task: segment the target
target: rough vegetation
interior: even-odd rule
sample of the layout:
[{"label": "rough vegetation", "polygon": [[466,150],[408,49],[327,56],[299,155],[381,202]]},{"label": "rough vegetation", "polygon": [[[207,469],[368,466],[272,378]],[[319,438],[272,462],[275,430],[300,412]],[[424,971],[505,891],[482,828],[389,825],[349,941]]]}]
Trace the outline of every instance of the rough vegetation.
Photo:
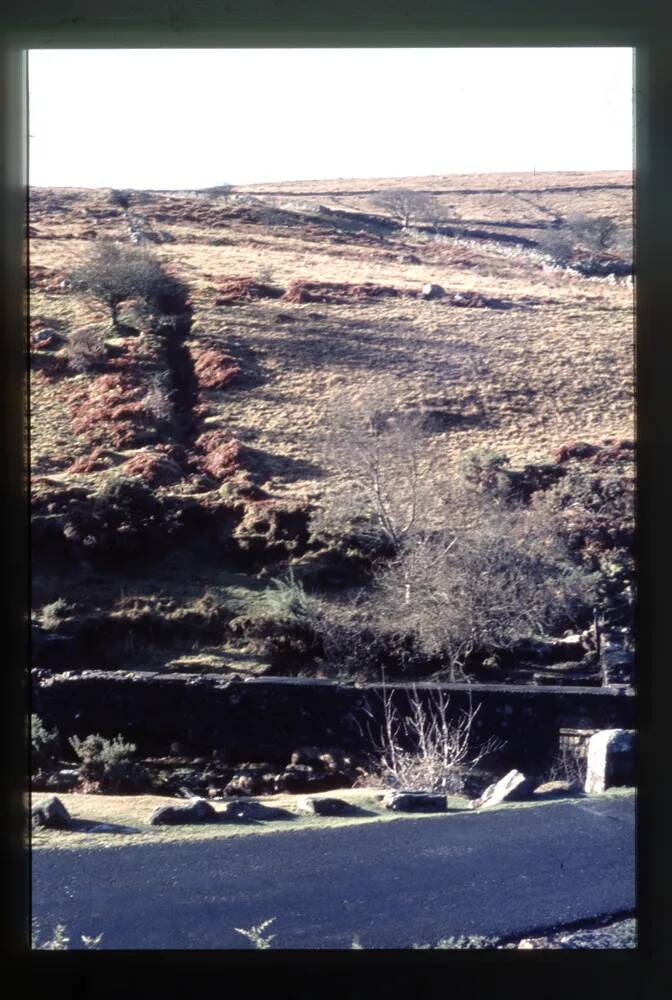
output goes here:
[{"label": "rough vegetation", "polygon": [[31,408],[34,666],[40,669],[125,668],[248,675],[264,672],[359,677],[463,676],[483,681],[496,663],[499,678],[539,677],[558,655],[521,652],[520,642],[561,642],[570,631],[583,636],[566,677],[601,682],[591,630],[596,613],[629,628],[633,596],[633,495],[632,302],[626,234],[632,217],[629,175],[522,176],[311,184],[233,193],[155,193],[33,189],[31,193]]}]

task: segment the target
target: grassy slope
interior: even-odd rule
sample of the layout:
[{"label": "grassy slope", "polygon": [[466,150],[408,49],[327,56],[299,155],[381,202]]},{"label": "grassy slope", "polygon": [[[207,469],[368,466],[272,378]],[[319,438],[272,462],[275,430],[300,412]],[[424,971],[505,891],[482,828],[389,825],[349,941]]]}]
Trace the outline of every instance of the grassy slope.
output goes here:
[{"label": "grassy slope", "polygon": [[[320,431],[334,398],[345,393],[357,398],[389,387],[401,407],[442,406],[468,414],[482,409],[482,417],[430,435],[423,473],[437,483],[450,472],[461,452],[486,445],[508,453],[515,463],[548,459],[557,447],[575,439],[592,440],[633,436],[633,293],[630,287],[549,270],[534,252],[494,242],[441,240],[406,232],[383,236],[335,233],[314,217],[283,216],[278,220],[240,204],[186,193],[163,193],[131,210],[174,239],[155,248],[162,260],[190,285],[194,309],[191,346],[208,339],[238,359],[243,379],[222,391],[203,394],[208,408],[201,429],[223,428],[251,448],[254,480],[276,498],[318,500],[332,481],[320,451]],[[104,190],[35,190],[31,215],[31,328],[53,327],[64,332],[105,318],[97,304],[60,287],[60,282],[100,235],[129,242],[124,212],[110,216],[109,192]],[[465,224],[515,222],[525,228],[509,230],[533,238],[540,223],[560,213],[610,214],[624,223],[631,217],[631,190],[630,175],[622,174],[551,174],[399,179],[398,183],[423,188],[481,190],[479,194],[441,194],[446,206]],[[507,310],[459,308],[407,298],[330,305],[262,300],[234,306],[215,305],[220,283],[233,276],[259,276],[265,269],[280,288],[297,279],[381,284],[414,291],[430,280],[452,291],[474,291],[508,300],[514,307]],[[129,580],[103,574],[92,578],[34,577],[36,607],[62,595],[108,613],[124,598],[153,596],[159,589],[185,605],[212,589],[236,598],[260,585],[251,579],[196,566],[188,572],[161,566]],[[92,376],[67,372],[50,380],[39,366],[31,378],[31,457],[34,472],[55,482],[93,484],[114,471],[73,475],[66,467],[89,449],[73,431],[68,409],[74,395],[88,385]],[[391,182],[366,180],[278,185],[265,199],[266,205],[293,203],[282,190],[297,190],[300,210],[317,205],[372,211],[371,195],[360,193]],[[170,488],[178,494],[196,490],[188,478]],[[134,451],[114,450],[116,470]],[[211,663],[220,655],[215,645],[206,651]],[[178,658],[201,651],[180,650]],[[404,262],[411,253],[421,262]]]}]

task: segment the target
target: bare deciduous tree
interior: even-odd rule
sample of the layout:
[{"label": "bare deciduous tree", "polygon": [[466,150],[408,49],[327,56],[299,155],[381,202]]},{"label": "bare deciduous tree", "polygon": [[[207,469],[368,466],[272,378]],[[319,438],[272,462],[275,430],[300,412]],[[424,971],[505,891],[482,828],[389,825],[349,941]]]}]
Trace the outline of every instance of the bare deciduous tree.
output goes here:
[{"label": "bare deciduous tree", "polygon": [[398,413],[389,392],[359,401],[345,396],[336,403],[327,418],[327,431],[324,444],[327,461],[339,472],[341,483],[332,492],[314,523],[317,528],[344,530],[355,523],[360,534],[383,542],[396,549],[407,536],[426,524],[432,511],[436,514],[440,509],[440,501],[421,476],[419,462],[423,450],[421,421],[417,415]]},{"label": "bare deciduous tree", "polygon": [[391,188],[380,191],[372,199],[372,203],[377,207],[387,212],[400,222],[405,229],[413,222],[429,221],[433,225],[437,224],[442,215],[441,205],[435,196],[405,188]]},{"label": "bare deciduous tree", "polygon": [[176,279],[164,272],[158,259],[152,254],[144,250],[126,247],[112,243],[102,243],[94,248],[83,263],[73,271],[71,278],[73,286],[76,290],[87,292],[102,302],[109,308],[113,324],[117,327],[117,310],[121,302],[131,298],[139,298],[152,305],[158,304],[163,296],[174,295],[183,288]]},{"label": "bare deciduous tree", "polygon": [[389,629],[394,622],[398,629],[415,634],[421,647],[429,653],[440,651],[446,656],[451,680],[463,673],[465,663],[471,652],[506,648],[523,636],[542,635],[559,622],[571,620],[591,607],[596,595],[596,576],[585,572],[572,561],[559,526],[549,511],[542,509],[510,508],[490,504],[486,498],[470,495],[452,506],[451,523],[438,532],[418,532],[376,575],[377,592],[372,619],[377,628]]},{"label": "bare deciduous tree", "polygon": [[[421,473],[426,459],[423,436],[417,416],[395,414],[390,394],[363,402],[343,399],[332,415],[328,440],[330,461],[340,472],[340,486],[330,493],[313,527],[357,536],[381,556],[373,569],[373,589],[345,602],[314,605],[313,625],[330,664],[372,663],[390,648],[415,657],[420,650],[425,656],[445,659],[451,680],[463,675],[470,654],[505,648],[524,636],[542,635],[561,622],[577,618],[591,607],[596,595],[596,578],[575,565],[564,538],[560,519],[548,505],[515,506],[506,495],[455,482],[437,485]],[[495,472],[504,459],[494,454]]]}]

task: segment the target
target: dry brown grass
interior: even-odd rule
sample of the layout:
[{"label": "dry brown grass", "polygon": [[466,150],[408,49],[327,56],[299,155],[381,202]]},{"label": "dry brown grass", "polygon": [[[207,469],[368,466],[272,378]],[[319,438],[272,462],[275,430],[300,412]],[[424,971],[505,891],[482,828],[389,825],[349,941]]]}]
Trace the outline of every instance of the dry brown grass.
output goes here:
[{"label": "dry brown grass", "polygon": [[[384,235],[335,231],[329,219],[264,216],[269,206],[294,202],[371,211],[369,191],[397,184],[442,192],[443,205],[470,226],[504,232],[534,237],[537,225],[559,213],[611,214],[623,224],[630,218],[632,202],[629,173],[490,175],[265,185],[266,194],[256,207],[185,192],[154,194],[151,203],[136,208],[153,229],[169,233],[175,240],[152,247],[166,266],[190,286],[194,320],[187,346],[195,359],[205,351],[241,372],[216,388],[200,387],[201,416],[195,436],[214,431],[243,445],[254,463],[256,482],[276,498],[319,500],[333,481],[322,451],[323,427],[335,399],[348,392],[354,399],[386,391],[405,409],[433,409],[454,415],[429,435],[422,473],[433,484],[450,475],[463,451],[484,446],[507,453],[515,464],[548,460],[559,447],[573,441],[634,437],[633,291],[628,285],[548,269],[538,254],[499,242],[459,240],[399,231]],[[59,333],[107,320],[96,303],[59,285],[97,239],[129,240],[124,213],[111,207],[108,190],[36,190],[31,213],[32,332],[53,326]],[[68,468],[92,448],[74,429],[70,411],[74,398],[85,395],[96,374],[76,374],[63,368],[63,351],[36,350],[31,385],[31,445],[33,470],[54,480],[97,484],[139,453],[137,447],[106,448],[106,468],[75,474]],[[238,278],[258,279],[271,272],[273,286],[285,289],[294,281],[370,284],[417,292],[425,282],[436,282],[450,292],[474,292],[509,303],[510,309],[463,308],[407,296],[328,303],[259,299],[217,306],[221,291]],[[188,478],[164,489],[182,493],[204,488]],[[162,571],[162,581],[177,595],[181,585]],[[108,608],[115,603],[110,594],[100,605]]]}]

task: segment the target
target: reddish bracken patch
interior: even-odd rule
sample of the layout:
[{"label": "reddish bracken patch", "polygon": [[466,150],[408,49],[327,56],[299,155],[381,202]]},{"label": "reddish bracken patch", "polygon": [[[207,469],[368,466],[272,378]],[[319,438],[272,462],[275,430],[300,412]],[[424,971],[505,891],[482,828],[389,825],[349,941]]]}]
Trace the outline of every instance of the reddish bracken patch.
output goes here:
[{"label": "reddish bracken patch", "polygon": [[127,447],[137,442],[140,418],[146,416],[143,406],[136,398],[140,390],[125,375],[115,374],[103,374],[93,380],[83,398],[72,405],[71,412],[73,419],[72,427],[75,433],[81,435],[92,444],[106,445],[118,448]]},{"label": "reddish bracken patch", "polygon": [[279,298],[283,294],[281,289],[258,281],[253,278],[245,277],[234,277],[224,281],[218,288],[218,296],[215,301],[216,306],[240,304],[254,300]]},{"label": "reddish bracken patch", "polygon": [[154,450],[147,450],[137,454],[124,464],[123,471],[125,475],[139,477],[151,486],[167,485],[181,479],[183,474],[179,464],[165,453]]},{"label": "reddish bracken patch", "polygon": [[211,431],[203,434],[197,439],[196,446],[204,453],[204,457],[197,462],[200,470],[220,481],[229,478],[241,469],[244,450],[240,443],[222,431]]},{"label": "reddish bracken patch", "polygon": [[585,442],[573,442],[558,449],[554,456],[555,463],[562,463],[567,462],[573,459],[581,459],[590,458],[597,454],[599,450],[599,446]]},{"label": "reddish bracken patch", "polygon": [[405,291],[389,286],[378,285],[373,283],[363,283],[359,284],[297,280],[292,282],[289,286],[283,297],[287,301],[299,303],[345,303],[353,299],[361,301],[372,300],[389,297],[395,298],[404,296],[409,297],[415,297],[415,292]]},{"label": "reddish bracken patch", "polygon": [[241,374],[241,369],[234,358],[217,346],[212,344],[194,346],[190,348],[196,378],[200,389],[213,390],[221,390],[228,386],[235,378]]},{"label": "reddish bracken patch", "polygon": [[90,473],[103,470],[109,467],[112,461],[111,456],[102,447],[97,447],[87,455],[83,455],[78,458],[70,465],[66,471],[70,473]]}]

